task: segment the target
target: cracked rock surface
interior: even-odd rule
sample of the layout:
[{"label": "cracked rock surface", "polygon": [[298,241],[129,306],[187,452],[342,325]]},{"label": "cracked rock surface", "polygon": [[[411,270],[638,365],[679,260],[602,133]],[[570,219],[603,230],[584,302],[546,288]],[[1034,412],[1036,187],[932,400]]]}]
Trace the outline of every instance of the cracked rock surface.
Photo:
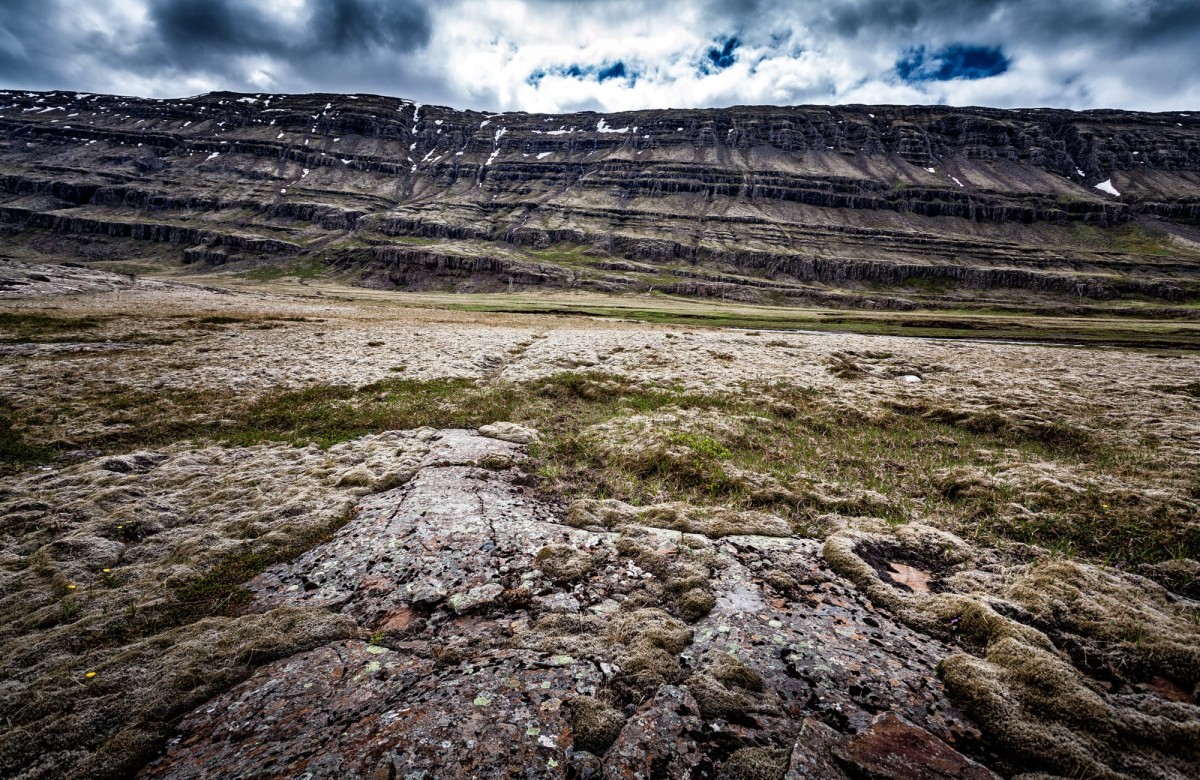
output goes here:
[{"label": "cracked rock surface", "polygon": [[[262,667],[246,680],[184,716],[166,755],[143,769],[141,778],[256,776],[375,778],[408,777],[927,777],[988,778],[993,763],[972,724],[948,702],[933,670],[948,648],[893,621],[825,565],[817,541],[759,536],[703,537],[629,525],[608,533],[564,526],[564,512],[535,498],[521,469],[523,446],[459,429],[435,433],[414,478],[402,486],[361,499],[354,519],[331,540],[289,563],[273,566],[248,584],[258,611],[305,606],[350,617],[362,630],[363,639],[336,639]],[[705,584],[689,589],[708,595],[708,614],[682,613],[665,593],[690,586],[689,573],[708,571]]]}]

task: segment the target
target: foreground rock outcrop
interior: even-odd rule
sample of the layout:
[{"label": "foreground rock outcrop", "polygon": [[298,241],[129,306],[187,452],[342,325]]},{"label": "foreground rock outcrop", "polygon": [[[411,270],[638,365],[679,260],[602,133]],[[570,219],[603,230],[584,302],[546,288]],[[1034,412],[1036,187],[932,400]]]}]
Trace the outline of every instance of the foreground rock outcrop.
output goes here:
[{"label": "foreground rock outcrop", "polygon": [[[255,610],[322,608],[353,619],[369,639],[337,640],[261,667],[249,679],[185,716],[167,754],[142,771],[143,778],[199,778],[214,774],[361,777],[473,777],[990,778],[1048,764],[1037,748],[1012,751],[1004,729],[1047,728],[1045,740],[1070,754],[1091,726],[1010,711],[986,734],[950,702],[935,671],[944,658],[970,658],[952,644],[959,619],[946,619],[952,645],[933,638],[899,606],[941,575],[913,569],[915,544],[836,547],[794,537],[732,536],[716,539],[624,523],[611,532],[586,520],[637,517],[617,502],[594,503],[571,513],[571,526],[523,486],[521,447],[464,431],[445,431],[435,436],[424,466],[410,483],[366,499],[334,540],[264,573],[250,583]],[[1194,705],[1142,702],[1140,718],[1155,720],[1172,747],[1156,764],[1146,764],[1135,718],[1126,727],[1128,753],[1106,767],[1103,750],[1088,756],[1094,771],[1116,778],[1136,766],[1144,777],[1180,778],[1196,767]],[[866,580],[845,561],[858,553],[909,577]],[[947,534],[931,537],[914,528],[903,538],[961,545]],[[966,596],[959,597],[965,630],[976,630]],[[1047,651],[1034,641],[1027,649],[1031,664]],[[1008,636],[1031,636],[1021,627]]]},{"label": "foreground rock outcrop", "polygon": [[[908,767],[933,777],[993,777],[958,750],[980,754],[980,734],[947,700],[932,670],[947,648],[898,625],[824,567],[816,541],[738,535],[716,542],[697,536],[630,526],[613,533],[569,527],[521,486],[520,447],[462,431],[445,431],[436,439],[417,476],[405,486],[369,497],[333,541],[265,573],[249,584],[257,609],[322,608],[352,617],[371,639],[333,642],[263,667],[250,679],[183,718],[180,739],[141,776],[157,778],[204,777],[215,773],[378,777],[430,772],[445,777],[630,777],[763,776],[834,777],[876,766]],[[669,591],[685,589],[703,609],[680,615],[667,610]],[[902,759],[893,754],[900,743],[910,748]]]}]

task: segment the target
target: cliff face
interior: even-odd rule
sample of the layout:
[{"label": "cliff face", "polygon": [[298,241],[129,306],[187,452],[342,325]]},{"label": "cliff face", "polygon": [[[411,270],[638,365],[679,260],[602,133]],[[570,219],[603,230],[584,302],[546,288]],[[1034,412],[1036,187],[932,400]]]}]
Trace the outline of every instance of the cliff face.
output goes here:
[{"label": "cliff face", "polygon": [[610,290],[654,290],[752,300],[813,301],[900,307],[935,301],[1015,300],[1032,292],[1076,300],[1139,297],[1179,302],[1200,297],[1200,118],[1191,115],[1100,111],[958,109],[941,107],[754,107],[554,115],[478,113],[367,95],[268,96],[219,93],[177,100],[149,100],[68,93],[0,92],[0,239],[11,248],[103,260],[147,251],[192,264],[240,267],[303,259],[358,273],[365,284],[414,288],[484,289],[544,285]]}]

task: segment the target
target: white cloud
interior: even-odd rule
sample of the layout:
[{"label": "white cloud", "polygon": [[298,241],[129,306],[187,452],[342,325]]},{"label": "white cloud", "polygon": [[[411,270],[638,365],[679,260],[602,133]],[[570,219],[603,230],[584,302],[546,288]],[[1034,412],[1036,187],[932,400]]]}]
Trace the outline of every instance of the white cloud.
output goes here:
[{"label": "white cloud", "polygon": [[[538,0],[338,0],[337,9],[351,7],[358,16],[346,29],[337,29],[328,0],[97,0],[88,4],[58,0],[10,0],[10,20],[0,24],[0,75],[11,86],[175,96],[209,90],[378,92],[460,107],[526,111],[605,110],[768,103],[948,103],[958,105],[1093,107],[1188,110],[1200,104],[1200,87],[1191,75],[1200,70],[1200,8],[1184,0],[994,0],[988,3],[930,0],[917,4],[878,0],[701,0],[612,0],[589,2]],[[933,65],[934,78],[906,83],[896,72],[897,61],[919,46],[937,56],[955,45],[1002,53],[1009,68],[987,78],[945,79]],[[177,20],[198,7],[231,14],[231,23],[197,32]],[[735,35],[739,41],[729,61],[701,69],[708,51]],[[623,62],[626,77],[600,80],[599,70]]]}]

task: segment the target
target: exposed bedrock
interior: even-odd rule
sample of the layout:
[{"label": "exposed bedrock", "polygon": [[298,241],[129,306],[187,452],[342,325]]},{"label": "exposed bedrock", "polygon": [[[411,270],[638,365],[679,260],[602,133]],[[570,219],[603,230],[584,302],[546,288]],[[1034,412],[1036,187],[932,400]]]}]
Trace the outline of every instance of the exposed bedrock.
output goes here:
[{"label": "exposed bedrock", "polygon": [[825,565],[818,542],[788,537],[734,536],[718,540],[629,524],[608,532],[573,513],[571,526],[523,485],[523,447],[465,431],[442,431],[407,485],[366,498],[335,539],[249,582],[257,611],[291,607],[323,609],[354,619],[369,640],[336,640],[264,666],[244,682],[185,716],[166,755],[142,770],[144,778],[196,778],[218,774],[335,777],[402,777],[424,772],[446,777],[898,777],[993,778],[983,764],[1001,764],[975,725],[947,701],[934,670],[951,649],[896,622]]},{"label": "exposed bedrock", "polygon": [[[823,566],[816,541],[766,537],[729,537],[718,546],[702,537],[639,527],[613,532],[570,527],[521,485],[521,446],[463,431],[443,431],[408,485],[363,500],[353,521],[331,542],[270,570],[248,584],[261,611],[291,605],[328,609],[353,618],[373,640],[336,641],[264,667],[252,678],[186,717],[168,754],[142,772],[144,778],[202,777],[215,772],[353,777],[404,776],[424,770],[441,776],[620,777],[684,777],[751,760],[779,763],[781,777],[791,763],[820,762],[831,778],[880,758],[883,748],[851,735],[899,729],[981,778],[993,776],[955,749],[979,749],[979,732],[947,702],[932,671],[945,649],[884,617]],[[765,570],[788,573],[800,590],[784,597],[761,581]],[[688,590],[685,600],[664,598],[663,585]],[[810,731],[825,742],[798,739]]]}]

